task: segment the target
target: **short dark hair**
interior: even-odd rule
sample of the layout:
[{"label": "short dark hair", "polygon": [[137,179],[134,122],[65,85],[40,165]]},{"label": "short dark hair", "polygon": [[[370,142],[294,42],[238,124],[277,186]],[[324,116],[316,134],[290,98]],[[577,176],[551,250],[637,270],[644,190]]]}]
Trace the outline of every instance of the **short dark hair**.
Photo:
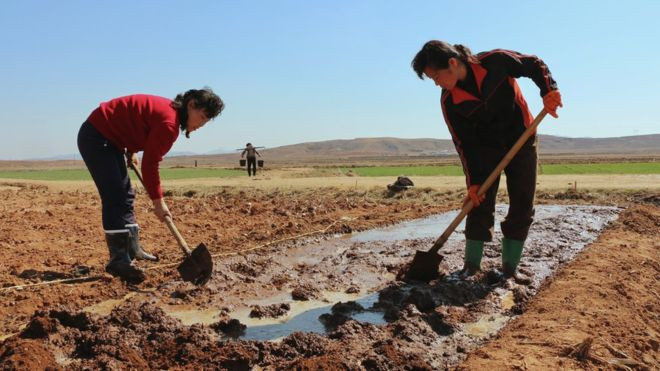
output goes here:
[{"label": "short dark hair", "polygon": [[479,63],[478,59],[472,54],[469,48],[459,44],[452,45],[443,41],[437,40],[430,40],[424,44],[422,48],[412,60],[411,65],[414,70],[420,79],[424,79],[424,70],[428,67],[436,69],[445,69],[449,67],[449,58],[457,58],[465,63]]},{"label": "short dark hair", "polygon": [[[221,98],[213,92],[211,88],[206,87],[201,89],[191,89],[182,94],[178,94],[171,103],[171,105],[177,112],[181,131],[185,131],[187,128],[188,115],[187,106],[192,99],[196,108],[202,108],[206,116],[210,119],[217,117],[221,113],[225,106]],[[189,138],[187,130],[185,135]]]}]

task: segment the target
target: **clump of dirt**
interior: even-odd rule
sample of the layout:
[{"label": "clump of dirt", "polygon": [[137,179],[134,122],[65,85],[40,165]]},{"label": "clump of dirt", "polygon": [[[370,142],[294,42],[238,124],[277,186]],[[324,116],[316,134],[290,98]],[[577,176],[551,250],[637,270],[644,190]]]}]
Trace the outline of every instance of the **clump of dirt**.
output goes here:
[{"label": "clump of dirt", "polygon": [[514,301],[515,303],[511,310],[512,313],[518,315],[522,314],[526,309],[529,302],[532,296],[527,288],[523,286],[517,286],[513,289]]},{"label": "clump of dirt", "polygon": [[436,306],[435,300],[430,292],[421,290],[417,288],[413,288],[406,297],[403,301],[403,305],[409,304],[413,304],[420,312],[426,312],[433,311]]},{"label": "clump of dirt", "polygon": [[345,291],[345,293],[350,294],[355,294],[360,292],[360,290],[359,286],[355,285],[350,285]]},{"label": "clump of dirt", "polygon": [[331,309],[332,313],[350,314],[363,311],[364,307],[360,304],[354,301],[350,301],[346,302],[339,302],[333,305]]},{"label": "clump of dirt", "polygon": [[285,365],[282,369],[297,370],[305,371],[312,370],[347,370],[351,369],[351,364],[331,356],[313,356],[315,357],[303,358],[297,358],[293,361]]},{"label": "clump of dirt", "polygon": [[327,352],[331,342],[325,337],[318,334],[299,332],[294,332],[294,333],[285,338],[282,342],[283,345],[293,348],[298,355],[305,357],[319,356],[327,354]]},{"label": "clump of dirt", "polygon": [[292,293],[291,293],[293,300],[302,301],[307,301],[313,299],[318,299],[320,296],[319,289],[310,284],[300,284],[292,290]]},{"label": "clump of dirt", "polygon": [[331,309],[331,313],[325,313],[319,316],[319,320],[325,327],[327,331],[333,330],[338,326],[344,323],[350,319],[352,314],[357,313],[364,311],[364,307],[358,303],[354,301],[347,302],[339,302],[333,305]]},{"label": "clump of dirt", "polygon": [[289,303],[282,303],[278,304],[273,304],[265,306],[254,305],[249,315],[252,318],[261,318],[265,317],[276,318],[285,315],[291,309]]},{"label": "clump of dirt", "polygon": [[412,354],[406,354],[399,351],[394,343],[390,340],[374,344],[376,347],[374,351],[375,354],[367,356],[367,358],[362,361],[361,366],[370,370],[383,370],[388,369],[393,365],[407,365],[405,369],[414,370],[434,370],[431,366],[418,355]]},{"label": "clump of dirt", "polygon": [[13,337],[6,340],[0,347],[0,368],[4,370],[55,370],[57,369],[54,355],[45,343],[36,340],[19,338],[20,337]]},{"label": "clump of dirt", "polygon": [[90,328],[91,322],[89,315],[83,312],[73,313],[68,308],[60,308],[52,310],[46,311],[41,310],[36,312],[24,330],[19,335],[24,338],[43,338],[48,336],[52,333],[57,332],[59,326],[81,330],[86,330]]},{"label": "clump of dirt", "polygon": [[32,319],[21,333],[21,337],[26,338],[45,338],[50,334],[56,332],[57,330],[58,321],[57,320],[46,315],[42,312],[38,312]]},{"label": "clump of dirt", "polygon": [[241,336],[245,333],[247,326],[241,323],[239,320],[226,317],[210,325],[211,328],[217,331],[222,333],[228,337],[237,338]]}]

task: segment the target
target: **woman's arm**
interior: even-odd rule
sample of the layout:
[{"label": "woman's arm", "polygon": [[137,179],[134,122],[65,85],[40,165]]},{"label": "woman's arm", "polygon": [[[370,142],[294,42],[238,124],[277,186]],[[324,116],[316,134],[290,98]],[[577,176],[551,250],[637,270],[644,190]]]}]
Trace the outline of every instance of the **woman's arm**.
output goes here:
[{"label": "woman's arm", "polygon": [[543,98],[544,107],[551,116],[557,118],[556,108],[563,106],[556,82],[553,78],[551,73],[548,67],[543,60],[534,55],[526,55],[510,50],[499,49],[486,54],[480,58],[486,61],[503,65],[508,75],[515,78],[524,76],[532,79],[540,90],[540,94]]},{"label": "woman's arm", "polygon": [[548,67],[543,60],[534,55],[526,55],[513,51],[501,49],[497,49],[480,57],[484,62],[493,63],[503,66],[508,75],[515,78],[524,77],[531,78],[539,88],[542,97],[551,91],[558,89],[556,81],[554,80]]}]

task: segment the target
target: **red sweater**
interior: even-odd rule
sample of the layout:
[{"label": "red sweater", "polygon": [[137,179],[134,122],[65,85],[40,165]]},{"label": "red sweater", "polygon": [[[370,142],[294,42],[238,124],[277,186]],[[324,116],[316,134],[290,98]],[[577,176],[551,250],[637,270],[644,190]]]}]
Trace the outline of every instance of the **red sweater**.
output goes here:
[{"label": "red sweater", "polygon": [[151,199],[159,199],[164,196],[160,184],[158,164],[169,151],[179,135],[179,128],[176,110],[170,106],[172,100],[158,96],[137,94],[118,98],[103,103],[91,113],[87,120],[108,140],[121,150],[125,149],[133,153],[144,151],[142,159],[142,172],[145,187]]}]

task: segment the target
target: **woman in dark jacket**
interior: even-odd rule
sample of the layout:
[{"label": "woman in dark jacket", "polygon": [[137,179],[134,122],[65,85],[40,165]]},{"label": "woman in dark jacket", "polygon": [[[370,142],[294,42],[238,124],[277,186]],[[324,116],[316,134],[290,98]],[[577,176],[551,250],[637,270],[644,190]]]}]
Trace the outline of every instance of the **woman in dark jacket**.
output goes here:
[{"label": "woman in dark jacket", "polygon": [[146,252],[139,244],[139,228],[136,222],[133,205],[135,196],[128,173],[126,161],[131,161],[138,166],[137,151],[143,151],[141,168],[145,187],[152,201],[155,215],[162,221],[171,215],[164,201],[159,176],[159,163],[171,148],[182,130],[187,136],[220,114],[224,107],[222,100],[209,89],[193,90],[178,95],[174,100],[162,97],[142,94],[125,96],[101,103],[81,126],[77,140],[79,150],[100,194],[102,205],[102,222],[111,258],[105,268],[108,273],[133,283],[144,281],[144,272],[133,264],[133,259],[157,260],[154,256]]},{"label": "woman in dark jacket", "polygon": [[[556,109],[562,105],[558,88],[545,63],[535,55],[524,55],[513,51],[498,49],[473,55],[467,47],[460,45],[452,45],[442,41],[433,40],[426,43],[413,59],[412,66],[421,80],[426,76],[442,88],[441,101],[443,115],[462,163],[465,175],[469,199],[473,201],[474,207],[467,217],[465,232],[466,240],[464,273],[473,274],[480,269],[484,242],[492,240],[495,204],[499,177],[482,198],[477,197],[478,188],[534,119],[516,82],[517,77],[530,77],[538,87],[546,110],[552,117],[557,117]],[[510,204],[507,216],[501,225],[503,235],[502,246],[502,271],[507,278],[513,276],[519,263],[534,213],[533,205],[536,181],[536,136],[532,136],[505,169]]]}]

